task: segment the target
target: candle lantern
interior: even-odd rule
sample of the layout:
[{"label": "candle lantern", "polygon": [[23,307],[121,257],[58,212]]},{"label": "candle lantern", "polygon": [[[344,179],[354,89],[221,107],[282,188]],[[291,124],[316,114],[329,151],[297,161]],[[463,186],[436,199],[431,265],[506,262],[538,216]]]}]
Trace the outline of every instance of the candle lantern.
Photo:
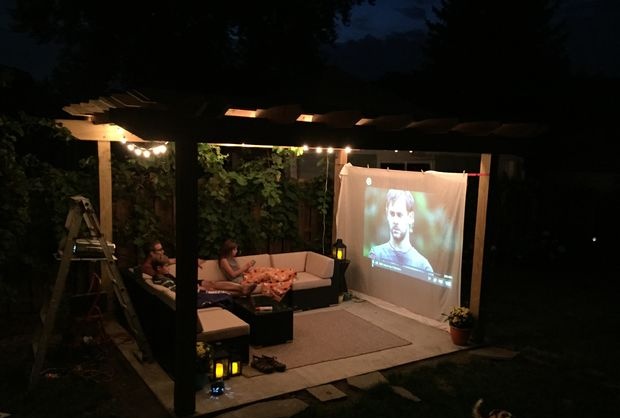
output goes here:
[{"label": "candle lantern", "polygon": [[334,244],[332,248],[332,257],[337,260],[345,260],[346,258],[346,253],[347,249],[346,245],[342,242],[342,239],[338,238]]},{"label": "candle lantern", "polygon": [[210,377],[213,382],[220,379],[226,379],[229,377],[230,365],[230,357],[227,351],[222,349],[216,349],[213,359],[213,366],[211,370],[212,375]]},{"label": "candle lantern", "polygon": [[239,376],[242,374],[242,362],[241,358],[238,353],[237,353],[232,352],[230,357],[229,366],[229,372],[228,374],[230,377]]}]

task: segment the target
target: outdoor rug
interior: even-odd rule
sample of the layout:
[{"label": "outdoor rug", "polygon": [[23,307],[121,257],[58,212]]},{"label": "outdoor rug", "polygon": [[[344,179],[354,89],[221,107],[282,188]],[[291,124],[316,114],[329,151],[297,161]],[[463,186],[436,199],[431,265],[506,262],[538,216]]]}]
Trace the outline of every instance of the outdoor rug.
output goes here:
[{"label": "outdoor rug", "polygon": [[[262,347],[250,347],[250,363],[253,355],[265,355],[277,357],[278,361],[285,363],[288,369],[369,353],[411,344],[411,342],[401,338],[345,310],[340,309],[331,311],[311,312],[304,312],[294,316],[294,327],[293,340],[284,344]],[[244,367],[243,373],[247,378],[263,374],[249,366]]]}]

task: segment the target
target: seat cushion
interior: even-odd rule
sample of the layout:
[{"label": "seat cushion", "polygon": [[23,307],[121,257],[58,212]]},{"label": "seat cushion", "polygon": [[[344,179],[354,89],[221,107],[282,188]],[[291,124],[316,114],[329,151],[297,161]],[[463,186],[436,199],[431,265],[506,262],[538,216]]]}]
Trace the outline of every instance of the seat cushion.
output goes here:
[{"label": "seat cushion", "polygon": [[220,341],[240,336],[249,335],[250,331],[250,325],[227,310],[217,307],[197,309],[199,329],[201,329],[196,339],[205,342],[211,342]]},{"label": "seat cushion", "polygon": [[297,276],[293,282],[292,287],[293,292],[294,291],[314,288],[331,286],[331,279],[327,279],[321,278],[309,273],[303,272],[298,272]]}]

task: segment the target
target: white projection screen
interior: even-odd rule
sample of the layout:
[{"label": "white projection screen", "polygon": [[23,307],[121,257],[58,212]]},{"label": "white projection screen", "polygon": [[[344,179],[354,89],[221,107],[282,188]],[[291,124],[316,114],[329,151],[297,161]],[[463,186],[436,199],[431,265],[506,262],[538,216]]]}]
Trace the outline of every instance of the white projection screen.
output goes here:
[{"label": "white projection screen", "polygon": [[[349,163],[344,166],[340,173],[341,184],[336,219],[337,238],[341,238],[347,246],[347,257],[350,261],[346,276],[347,284],[350,289],[388,302],[423,316],[441,321],[443,313],[460,302],[460,284],[467,177],[465,173],[444,173],[435,171],[413,172],[357,167]],[[403,216],[394,206],[385,207],[389,197],[395,194],[407,196],[409,204],[413,204],[413,214],[407,205],[408,218]],[[404,227],[393,226],[399,216],[401,221],[413,220],[409,227],[409,239],[402,238]],[[408,241],[416,249],[406,253],[397,251],[392,244],[401,245]],[[410,254],[416,252],[413,256],[394,257],[390,254]],[[401,240],[391,238],[400,232]]]}]

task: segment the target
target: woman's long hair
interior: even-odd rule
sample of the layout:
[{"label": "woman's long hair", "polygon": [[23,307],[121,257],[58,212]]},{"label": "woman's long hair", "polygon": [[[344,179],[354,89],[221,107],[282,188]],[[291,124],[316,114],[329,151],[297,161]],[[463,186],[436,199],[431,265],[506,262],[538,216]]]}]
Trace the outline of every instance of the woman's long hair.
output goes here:
[{"label": "woman's long hair", "polygon": [[224,258],[228,258],[232,253],[233,250],[238,247],[237,243],[233,240],[232,239],[228,239],[226,240],[225,240],[219,252],[219,257],[220,259]]}]

